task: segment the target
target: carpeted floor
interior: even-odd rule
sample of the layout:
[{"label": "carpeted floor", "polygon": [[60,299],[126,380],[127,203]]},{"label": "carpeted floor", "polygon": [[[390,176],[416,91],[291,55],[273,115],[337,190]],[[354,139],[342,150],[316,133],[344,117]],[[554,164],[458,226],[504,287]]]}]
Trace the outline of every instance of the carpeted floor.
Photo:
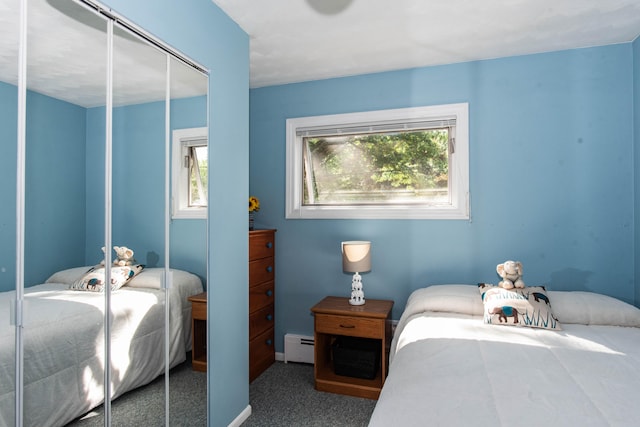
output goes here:
[{"label": "carpeted floor", "polygon": [[250,385],[250,404],[252,408],[252,415],[243,423],[241,427],[335,427],[341,426],[348,427],[367,426],[375,405],[376,401],[372,400],[316,391],[314,387],[313,365],[305,364],[276,362]]},{"label": "carpeted floor", "polygon": [[[170,425],[178,427],[207,426],[207,408],[206,373],[193,371],[191,367],[191,355],[189,352],[187,361],[171,370],[170,375]],[[127,393],[113,401],[111,407],[112,420],[111,427],[153,427],[165,425],[165,392],[164,377],[160,377],[149,384]],[[67,426],[82,427],[104,427],[103,407],[101,406],[69,424]]]},{"label": "carpeted floor", "polygon": [[[367,426],[376,401],[372,400],[316,391],[314,387],[313,365],[305,364],[276,362],[250,385],[250,404],[252,408],[252,415],[243,423],[242,427],[353,427]],[[206,373],[192,371],[189,354],[188,361],[172,369],[170,380],[171,390],[170,425],[178,427],[206,427],[207,413]],[[112,402],[112,427],[152,427],[164,425],[164,379],[160,377],[148,385],[127,393]],[[104,427],[103,408],[99,407],[67,426],[77,427]]]}]

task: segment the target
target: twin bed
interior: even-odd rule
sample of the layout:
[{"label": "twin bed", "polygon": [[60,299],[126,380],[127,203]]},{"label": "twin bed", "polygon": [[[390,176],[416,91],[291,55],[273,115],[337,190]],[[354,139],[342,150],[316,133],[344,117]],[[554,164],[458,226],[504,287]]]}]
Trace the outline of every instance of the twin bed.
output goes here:
[{"label": "twin bed", "polygon": [[[90,267],[83,267],[59,272],[48,279],[46,283],[25,289],[24,346],[24,420],[26,426],[56,426],[63,425],[104,402],[104,316],[105,294],[101,292],[81,291],[69,289]],[[111,382],[112,398],[150,382],[164,372],[165,306],[165,290],[161,288],[164,269],[151,268],[143,270],[121,288],[111,293]],[[173,283],[168,292],[169,304],[169,357],[171,368],[186,360],[186,354],[191,348],[191,307],[187,297],[203,292],[202,281],[195,275],[181,270],[172,270]],[[15,292],[2,292],[0,296],[0,366],[0,426],[12,426],[15,401],[15,375],[14,326],[7,324]]]},{"label": "twin bed", "polygon": [[589,292],[547,292],[541,302],[552,310],[555,329],[531,326],[522,307],[517,326],[512,318],[494,317],[487,308],[486,296],[474,285],[437,285],[413,291],[398,324],[391,344],[389,373],[370,421],[370,427],[404,426],[578,426],[634,426],[640,424],[640,309],[613,298]]}]

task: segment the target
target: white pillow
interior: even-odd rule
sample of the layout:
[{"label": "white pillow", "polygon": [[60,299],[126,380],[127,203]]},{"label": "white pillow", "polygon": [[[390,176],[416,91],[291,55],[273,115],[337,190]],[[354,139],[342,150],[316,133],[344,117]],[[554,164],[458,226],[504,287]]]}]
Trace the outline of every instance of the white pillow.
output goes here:
[{"label": "white pillow", "polygon": [[602,325],[640,327],[640,309],[634,306],[612,297],[591,292],[577,291],[547,291],[553,303],[554,312],[560,323],[571,324]]},{"label": "white pillow", "polygon": [[141,288],[146,288],[161,289],[164,278],[164,268],[147,268],[141,272],[128,282],[127,285],[128,287]]},{"label": "white pillow", "polygon": [[55,273],[48,278],[45,283],[56,283],[65,284],[69,285],[72,284],[84,276],[93,266],[85,266],[81,267],[78,267],[62,270]]},{"label": "white pillow", "polygon": [[447,312],[471,315],[477,315],[482,316],[484,311],[483,304],[476,285],[454,284],[448,284],[446,285],[433,285],[414,291],[410,296],[407,302],[407,307],[411,306],[413,310],[440,312]]},{"label": "white pillow", "polygon": [[[127,283],[125,286],[137,288],[146,288],[161,289],[164,278],[164,268],[157,267],[155,268],[146,268]],[[192,273],[186,271],[174,269],[169,269],[172,276],[173,283],[177,284],[196,283],[201,283],[200,279]]]}]

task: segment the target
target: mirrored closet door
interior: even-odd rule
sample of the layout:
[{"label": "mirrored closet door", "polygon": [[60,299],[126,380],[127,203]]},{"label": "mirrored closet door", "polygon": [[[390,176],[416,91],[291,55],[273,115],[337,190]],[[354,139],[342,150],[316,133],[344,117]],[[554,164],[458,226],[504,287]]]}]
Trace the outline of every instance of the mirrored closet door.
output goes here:
[{"label": "mirrored closet door", "polygon": [[16,381],[16,337],[15,316],[10,316],[9,311],[15,310],[16,292],[16,248],[17,242],[16,229],[20,224],[13,227],[8,225],[15,223],[18,201],[16,197],[17,182],[17,165],[23,163],[23,155],[18,163],[18,154],[18,92],[20,29],[20,0],[9,0],[0,4],[0,169],[3,183],[0,187],[0,251],[0,313],[4,314],[0,318],[0,426],[11,426],[15,424],[16,401],[15,385]]},{"label": "mirrored closet door", "polygon": [[[107,20],[72,2],[29,0],[27,4],[26,136],[24,284],[25,288],[24,331],[24,425],[46,424],[66,421],[67,413],[86,410],[100,404],[103,395],[106,352],[104,325],[105,294],[100,292],[79,296],[68,290],[68,284],[36,286],[46,282],[50,275],[65,268],[97,264],[101,258],[100,246],[87,252],[86,237],[86,215],[96,215],[95,228],[105,231],[104,202],[87,203],[87,146],[86,109],[105,104],[107,91],[104,71],[107,67],[107,57],[103,53],[107,45]],[[101,168],[91,171],[98,187],[105,188],[105,155],[103,150],[95,159]],[[52,397],[70,396],[66,404],[51,405]],[[72,333],[56,334],[58,330],[72,329],[79,321],[83,326]],[[99,134],[104,139],[104,127]]]},{"label": "mirrored closet door", "polygon": [[[207,248],[206,205],[208,198],[208,133],[207,129],[208,105],[207,97],[209,81],[207,76],[174,57],[168,56],[169,106],[169,118],[164,158],[168,160],[169,166],[186,168],[188,177],[188,189],[187,205],[194,209],[204,210],[204,214],[200,213],[189,219],[177,219],[172,207],[172,198],[176,196],[170,190],[179,183],[171,184],[172,176],[180,175],[172,173],[163,177],[166,183],[165,216],[170,252],[165,254],[165,265],[195,272],[199,270],[201,276],[207,277],[206,266]],[[184,424],[192,414],[188,410],[194,406],[180,404],[193,395],[182,384],[182,388],[173,386],[168,387],[168,419],[171,426]],[[181,347],[183,342],[190,348],[191,336],[185,336],[181,339],[175,335],[174,329],[169,326],[167,336],[170,344],[167,359],[168,367],[172,368],[180,362]],[[197,375],[199,382],[190,382],[189,388],[200,387],[206,392],[206,373],[200,371]],[[179,307],[168,296],[170,312],[169,317],[173,317]],[[191,330],[191,317],[184,316],[183,321],[189,324],[183,327],[184,331]],[[175,135],[183,135],[190,134],[191,138],[178,139]],[[206,398],[196,402],[206,408]],[[181,153],[176,161],[171,156],[177,152]],[[177,271],[173,281],[177,282],[179,278]],[[177,288],[177,283],[172,287]]]},{"label": "mirrored closet door", "polygon": [[[188,296],[201,292],[206,281],[206,216],[197,222],[172,220],[171,197],[172,132],[190,127],[200,129],[207,147],[207,73],[198,65],[149,36],[139,28],[93,1],[59,0],[2,1],[0,8],[7,6],[6,25],[0,27],[0,39],[14,41],[15,47],[3,46],[0,68],[0,91],[9,95],[0,99],[2,118],[2,162],[11,159],[1,173],[4,181],[16,183],[4,199],[15,200],[2,206],[1,214],[10,225],[17,216],[16,228],[0,229],[11,245],[1,244],[2,309],[13,322],[3,323],[0,359],[0,425],[63,425],[82,415],[101,425],[130,423],[131,413],[123,417],[112,409],[114,399],[144,385],[161,382],[163,399],[156,404],[165,409],[154,425],[169,424],[172,416],[170,377],[163,374],[184,361],[191,342]],[[25,65],[19,74],[19,23],[23,22]],[[206,172],[203,179],[192,185],[207,193]],[[202,237],[193,245],[187,240],[196,233]],[[14,77],[6,72],[14,62]]]}]

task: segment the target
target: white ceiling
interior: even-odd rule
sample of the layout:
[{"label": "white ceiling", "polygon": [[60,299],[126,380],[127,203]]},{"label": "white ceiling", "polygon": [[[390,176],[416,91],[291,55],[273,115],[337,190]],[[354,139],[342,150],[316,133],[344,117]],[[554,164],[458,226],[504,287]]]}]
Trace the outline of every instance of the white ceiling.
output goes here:
[{"label": "white ceiling", "polygon": [[[86,107],[106,105],[106,70],[107,28],[106,19],[69,0],[29,0],[27,11],[27,86],[30,90]],[[166,57],[164,53],[117,27],[114,31],[114,53],[113,98],[114,106],[164,100],[166,88]],[[0,1],[0,80],[16,86],[18,79],[19,11],[20,1]],[[203,75],[175,59],[172,63],[171,98],[180,98],[207,94],[207,80]]]},{"label": "white ceiling", "polygon": [[353,0],[212,0],[250,35],[251,87],[257,87],[392,70],[604,45],[634,41],[640,33],[640,0]]}]

